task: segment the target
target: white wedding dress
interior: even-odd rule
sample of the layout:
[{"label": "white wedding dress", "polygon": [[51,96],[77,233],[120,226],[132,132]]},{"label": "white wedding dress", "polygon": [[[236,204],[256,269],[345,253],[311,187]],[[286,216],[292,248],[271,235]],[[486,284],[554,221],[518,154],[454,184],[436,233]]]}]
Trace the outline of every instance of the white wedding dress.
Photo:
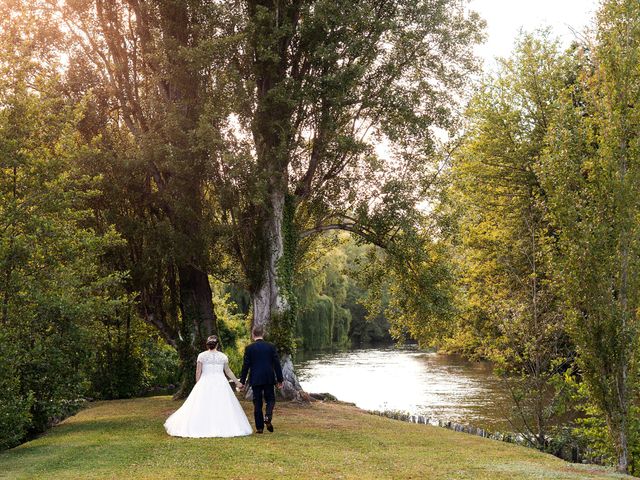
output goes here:
[{"label": "white wedding dress", "polygon": [[168,418],[164,425],[167,432],[170,436],[201,438],[206,437],[229,437],[251,435],[252,429],[242,408],[228,382],[225,371],[231,379],[236,379],[228,366],[228,357],[220,351],[206,351],[199,354],[198,361],[202,363],[202,370],[200,378],[181,407]]}]

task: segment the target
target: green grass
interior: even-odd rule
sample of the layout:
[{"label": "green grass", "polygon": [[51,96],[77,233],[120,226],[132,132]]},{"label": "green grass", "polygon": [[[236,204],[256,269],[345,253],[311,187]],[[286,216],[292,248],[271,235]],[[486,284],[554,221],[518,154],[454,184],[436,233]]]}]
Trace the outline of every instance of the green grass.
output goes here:
[{"label": "green grass", "polygon": [[[168,437],[163,428],[164,419],[179,406],[167,396],[119,401],[97,402],[52,429],[44,436],[0,454],[0,478],[5,479],[194,479],[213,478],[236,479],[486,479],[598,479],[629,478],[598,467],[571,464],[531,449],[430,426],[405,423],[371,415],[348,405],[316,402],[309,406],[281,402],[277,404],[274,416],[275,433],[228,439],[186,439]],[[244,409],[250,414],[251,403],[243,402]]]}]

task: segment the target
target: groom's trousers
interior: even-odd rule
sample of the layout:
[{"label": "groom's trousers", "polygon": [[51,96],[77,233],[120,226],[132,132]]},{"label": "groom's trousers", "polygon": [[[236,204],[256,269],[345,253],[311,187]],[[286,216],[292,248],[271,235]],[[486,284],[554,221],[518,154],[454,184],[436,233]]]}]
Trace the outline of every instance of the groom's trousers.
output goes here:
[{"label": "groom's trousers", "polygon": [[[274,385],[252,385],[253,392],[254,416],[256,429],[260,430],[264,429],[264,421],[265,417],[269,420],[271,420],[275,403],[275,396]],[[263,398],[266,403],[266,407],[264,415],[263,414]]]}]

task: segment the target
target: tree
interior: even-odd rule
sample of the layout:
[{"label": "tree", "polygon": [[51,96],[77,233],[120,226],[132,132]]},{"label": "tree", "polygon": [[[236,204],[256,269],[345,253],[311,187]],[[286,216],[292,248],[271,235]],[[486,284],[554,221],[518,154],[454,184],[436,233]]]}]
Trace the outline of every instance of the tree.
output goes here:
[{"label": "tree", "polygon": [[467,112],[468,128],[461,147],[455,154],[451,173],[450,203],[457,212],[457,226],[452,247],[460,275],[459,281],[458,324],[454,333],[462,343],[472,344],[459,347],[494,360],[510,388],[517,407],[514,425],[532,444],[544,449],[558,413],[553,408],[555,396],[555,376],[568,366],[573,351],[564,328],[564,317],[552,265],[556,234],[549,224],[547,194],[540,181],[541,159],[550,122],[557,108],[557,100],[564,88],[571,63],[570,58],[560,52],[558,44],[543,34],[538,37],[527,35],[520,38],[512,57],[502,61],[497,74],[488,78],[472,100]]},{"label": "tree", "polygon": [[347,265],[347,254],[344,244],[346,240],[335,235],[327,235],[326,242],[318,242],[323,247],[313,249],[313,255],[308,255],[296,276],[295,293],[298,304],[298,309],[296,331],[299,345],[306,350],[348,345],[351,314],[349,310],[345,308],[350,281],[346,271]]},{"label": "tree", "polygon": [[[104,270],[102,259],[109,250],[117,247],[119,240],[112,228],[99,234],[89,226],[90,210],[87,203],[96,193],[94,179],[82,175],[74,166],[93,153],[91,146],[83,142],[76,129],[83,107],[64,100],[58,80],[30,63],[31,57],[16,57],[14,51],[0,50],[0,63],[9,69],[0,80],[0,290],[0,336],[2,401],[0,405],[0,448],[11,447],[23,440],[26,434],[41,433],[52,423],[76,411],[87,391],[87,365],[92,352],[93,327],[98,318],[127,303],[122,291],[123,272]],[[11,45],[18,50],[23,46],[17,42]]]},{"label": "tree", "polygon": [[[64,3],[42,0],[28,7],[46,13],[58,26],[63,47],[69,54],[68,83],[71,96],[93,95],[90,111],[81,127],[86,138],[100,137],[103,154],[86,168],[105,175],[105,194],[95,206],[101,224],[114,223],[129,243],[114,263],[132,270],[130,289],[140,293],[141,314],[179,350],[184,369],[182,394],[188,392],[198,342],[216,327],[208,275],[229,276],[240,270],[252,299],[253,323],[267,326],[283,354],[287,393],[300,391],[289,357],[294,348],[295,306],[293,283],[296,262],[315,235],[330,229],[348,230],[381,247],[408,245],[401,232],[415,230],[421,219],[415,208],[438,173],[433,127],[453,128],[455,113],[453,107],[475,63],[470,47],[479,37],[479,17],[465,14],[463,2],[456,0],[418,1],[255,1],[239,2],[103,0]],[[385,141],[393,155],[385,162],[375,153],[375,144]]]},{"label": "tree", "polygon": [[[423,199],[437,170],[432,127],[453,127],[455,98],[475,64],[470,46],[479,39],[480,23],[476,15],[467,15],[459,1],[298,1],[249,0],[242,5],[244,39],[234,63],[246,95],[235,99],[236,129],[234,137],[236,175],[229,175],[220,183],[228,185],[228,199],[220,204],[235,232],[231,244],[244,273],[253,304],[253,324],[265,325],[284,356],[286,394],[294,397],[299,389],[289,357],[294,348],[295,300],[292,287],[296,261],[315,235],[334,228],[349,231],[386,249],[402,236],[401,230],[416,230],[416,204]],[[374,151],[377,142],[386,142],[393,155],[385,161]],[[216,171],[229,172],[222,162]]]},{"label": "tree", "polygon": [[564,93],[558,113],[553,118],[549,133],[549,146],[544,163],[544,187],[549,195],[554,225],[559,229],[558,273],[569,310],[570,331],[577,346],[582,375],[589,388],[590,397],[605,417],[611,440],[616,447],[618,470],[626,472],[629,466],[629,415],[637,373],[637,362],[640,297],[640,198],[639,126],[640,74],[637,67],[640,59],[640,5],[636,1],[613,0],[603,2],[597,17],[597,31],[594,44],[583,50],[575,83]]},{"label": "tree", "polygon": [[100,224],[114,224],[127,241],[127,247],[113,259],[114,264],[131,270],[130,291],[139,294],[138,303],[141,316],[159,331],[167,342],[178,350],[182,369],[182,382],[176,397],[188,395],[194,381],[195,359],[207,336],[216,332],[216,319],[208,275],[224,262],[212,257],[219,233],[212,218],[214,205],[209,202],[210,157],[220,153],[216,148],[205,148],[200,135],[212,132],[218,137],[216,120],[220,99],[226,93],[224,74],[215,75],[225,56],[224,44],[217,43],[220,28],[226,35],[224,18],[219,17],[220,9],[214,2],[172,1],[149,2],[110,0],[98,0],[91,2],[43,3],[44,7],[58,11],[70,58],[66,84],[74,96],[92,95],[91,109],[81,127],[87,138],[100,137],[102,155],[86,166],[89,171],[104,176],[104,195],[94,204]]}]

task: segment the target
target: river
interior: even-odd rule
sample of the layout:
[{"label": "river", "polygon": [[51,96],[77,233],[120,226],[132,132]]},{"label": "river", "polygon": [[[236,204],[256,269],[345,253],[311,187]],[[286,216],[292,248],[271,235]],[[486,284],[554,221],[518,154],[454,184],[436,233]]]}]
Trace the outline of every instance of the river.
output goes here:
[{"label": "river", "polygon": [[342,401],[355,403],[358,407],[369,410],[393,410],[423,415],[433,418],[452,421],[498,431],[510,431],[506,418],[509,407],[509,396],[502,381],[491,373],[491,364],[484,362],[470,362],[455,356],[425,352],[410,346],[397,347],[357,349],[334,352],[297,353],[296,360],[297,374],[305,391],[319,393],[330,393]]}]

